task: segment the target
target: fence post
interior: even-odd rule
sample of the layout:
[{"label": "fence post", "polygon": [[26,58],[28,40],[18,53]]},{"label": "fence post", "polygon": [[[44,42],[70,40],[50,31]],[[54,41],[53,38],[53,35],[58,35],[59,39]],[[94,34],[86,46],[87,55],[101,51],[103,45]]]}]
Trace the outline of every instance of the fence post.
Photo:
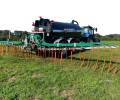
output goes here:
[{"label": "fence post", "polygon": [[70,50],[70,56],[71,60],[70,58],[70,62],[72,65],[72,56],[73,52],[72,51],[72,47]]},{"label": "fence post", "polygon": [[91,50],[87,52],[89,52],[88,56],[87,67],[89,67],[90,59],[91,55],[91,51]]},{"label": "fence post", "polygon": [[106,48],[104,46],[104,61],[101,67],[101,73],[103,73],[106,60]]},{"label": "fence post", "polygon": [[82,52],[80,50],[79,53],[79,58],[81,64],[82,55]]},{"label": "fence post", "polygon": [[117,68],[116,66],[113,70],[113,74],[114,76],[117,72]]},{"label": "fence post", "polygon": [[52,56],[51,60],[53,64],[54,61],[54,48],[52,48],[52,55],[51,58]]},{"label": "fence post", "polygon": [[38,50],[39,57],[42,57],[42,52],[40,47]]},{"label": "fence post", "polygon": [[56,64],[56,49],[54,49],[54,64]]},{"label": "fence post", "polygon": [[108,69],[107,71],[109,74],[110,70],[110,67],[112,63],[112,48],[110,48],[110,61],[108,65]]},{"label": "fence post", "polygon": [[14,56],[16,56],[17,51],[17,47],[15,45],[14,47]]},{"label": "fence post", "polygon": [[[97,55],[96,62],[94,66],[95,70],[95,72],[98,68],[99,57],[98,54],[99,56],[98,52]],[[98,50],[97,48],[96,53]]]},{"label": "fence post", "polygon": [[2,45],[0,43],[0,55],[2,55]]},{"label": "fence post", "polygon": [[82,67],[84,63],[85,57],[85,56],[81,51],[81,57],[82,63],[81,61],[80,67]]},{"label": "fence post", "polygon": [[62,58],[63,52],[61,48],[60,53],[60,65],[62,65]]}]

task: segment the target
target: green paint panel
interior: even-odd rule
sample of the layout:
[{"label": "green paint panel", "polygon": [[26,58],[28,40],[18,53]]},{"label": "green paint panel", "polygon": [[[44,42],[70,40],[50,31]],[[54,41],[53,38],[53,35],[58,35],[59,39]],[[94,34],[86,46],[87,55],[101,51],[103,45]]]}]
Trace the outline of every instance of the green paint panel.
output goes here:
[{"label": "green paint panel", "polygon": [[0,41],[0,44],[7,45],[18,45],[16,46],[20,45],[24,45],[24,43],[20,41]]}]

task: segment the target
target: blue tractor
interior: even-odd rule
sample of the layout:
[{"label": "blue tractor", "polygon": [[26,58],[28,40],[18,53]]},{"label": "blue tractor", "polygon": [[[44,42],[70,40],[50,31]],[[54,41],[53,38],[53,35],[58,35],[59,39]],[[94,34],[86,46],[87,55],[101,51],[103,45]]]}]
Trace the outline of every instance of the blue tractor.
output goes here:
[{"label": "blue tractor", "polygon": [[92,28],[94,27],[87,25],[89,26],[86,26],[82,27],[82,34],[81,41],[86,42],[100,42],[100,39],[96,38],[94,32],[96,31],[97,33],[97,28]]}]

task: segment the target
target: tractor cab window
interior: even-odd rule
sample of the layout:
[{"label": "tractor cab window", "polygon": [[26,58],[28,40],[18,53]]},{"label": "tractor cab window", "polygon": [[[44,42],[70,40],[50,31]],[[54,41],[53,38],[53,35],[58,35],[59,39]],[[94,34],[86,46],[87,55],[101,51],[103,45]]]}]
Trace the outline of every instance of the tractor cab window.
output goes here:
[{"label": "tractor cab window", "polygon": [[44,26],[48,26],[50,23],[49,19],[44,19]]},{"label": "tractor cab window", "polygon": [[42,17],[39,22],[40,25],[44,25],[44,19]]},{"label": "tractor cab window", "polygon": [[87,33],[91,35],[93,34],[93,30],[88,28],[84,28],[83,31],[83,33]]},{"label": "tractor cab window", "polygon": [[35,27],[39,27],[39,20],[36,20],[35,23]]},{"label": "tractor cab window", "polygon": [[87,33],[88,32],[88,28],[84,28],[83,31],[85,33]]},{"label": "tractor cab window", "polygon": [[93,34],[93,30],[89,28],[85,27],[84,29],[83,27],[83,37],[88,37]]},{"label": "tractor cab window", "polygon": [[91,36],[93,34],[93,30],[91,29],[88,30],[88,31]]},{"label": "tractor cab window", "polygon": [[49,19],[45,19],[41,18],[39,22],[40,24],[40,25],[44,26],[48,26],[49,22],[50,23]]}]

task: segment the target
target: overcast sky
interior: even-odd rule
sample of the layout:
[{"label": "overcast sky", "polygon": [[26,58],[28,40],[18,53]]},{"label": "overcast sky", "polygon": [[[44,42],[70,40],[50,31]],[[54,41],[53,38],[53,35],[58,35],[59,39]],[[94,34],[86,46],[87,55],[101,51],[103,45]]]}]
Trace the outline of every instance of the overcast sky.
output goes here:
[{"label": "overcast sky", "polygon": [[8,29],[13,31],[14,30],[22,30],[31,31],[32,26],[31,26],[33,21],[37,19],[40,16],[51,19],[51,20],[67,22],[71,22],[72,19],[74,19],[78,21],[80,25],[80,26],[91,25],[98,28],[98,31],[101,35],[119,33],[120,35],[120,0],[0,0],[0,30]]}]

